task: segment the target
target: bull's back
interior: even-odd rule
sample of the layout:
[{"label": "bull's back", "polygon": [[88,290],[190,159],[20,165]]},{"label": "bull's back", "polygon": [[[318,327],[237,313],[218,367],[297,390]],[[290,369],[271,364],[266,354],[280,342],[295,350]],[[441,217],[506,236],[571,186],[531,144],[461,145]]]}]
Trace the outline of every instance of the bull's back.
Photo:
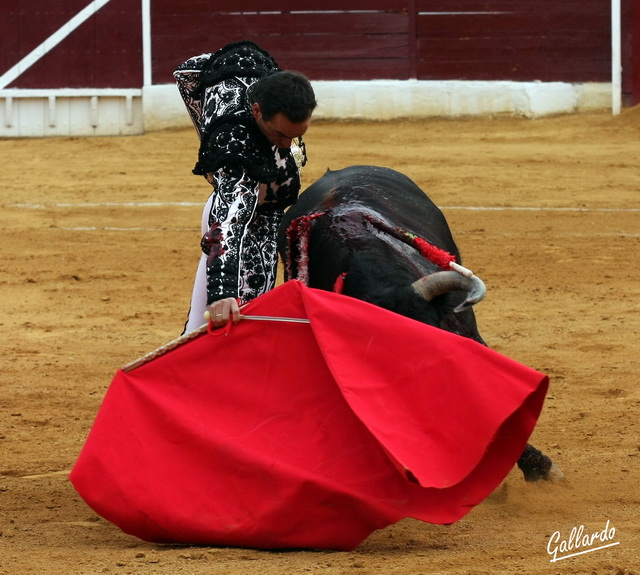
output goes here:
[{"label": "bull's back", "polygon": [[344,205],[356,206],[360,204],[370,210],[376,211],[395,224],[437,244],[448,244],[442,248],[450,248],[453,243],[446,220],[438,208],[418,185],[405,175],[395,170],[385,167],[362,165],[355,165],[339,170],[333,171],[329,170],[301,194],[297,202],[286,212],[281,231],[280,245],[283,245],[285,231],[293,220],[301,216],[326,212]]}]

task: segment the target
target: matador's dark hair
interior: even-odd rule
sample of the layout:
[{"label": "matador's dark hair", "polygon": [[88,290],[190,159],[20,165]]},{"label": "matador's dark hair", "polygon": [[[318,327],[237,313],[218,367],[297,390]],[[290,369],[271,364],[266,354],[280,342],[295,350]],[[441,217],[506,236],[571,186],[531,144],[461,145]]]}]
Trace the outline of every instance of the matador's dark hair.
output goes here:
[{"label": "matador's dark hair", "polygon": [[300,123],[306,121],[311,115],[317,104],[314,91],[308,79],[300,73],[292,71],[278,71],[259,79],[251,88],[250,95],[250,102],[259,104],[265,122],[270,120],[278,113],[282,113],[291,123]]}]

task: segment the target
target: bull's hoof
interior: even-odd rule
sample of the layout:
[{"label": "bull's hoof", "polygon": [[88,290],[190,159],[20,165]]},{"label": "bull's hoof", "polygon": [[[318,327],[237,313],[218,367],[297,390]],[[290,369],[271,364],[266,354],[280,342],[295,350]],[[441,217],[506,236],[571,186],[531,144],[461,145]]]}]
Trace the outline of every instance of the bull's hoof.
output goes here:
[{"label": "bull's hoof", "polygon": [[518,461],[517,465],[523,473],[525,481],[534,482],[544,480],[556,483],[564,479],[564,474],[558,466],[548,457],[534,447],[527,445],[526,449]]},{"label": "bull's hoof", "polygon": [[553,483],[557,483],[563,481],[565,478],[565,476],[561,469],[554,463],[552,463],[551,467],[547,473],[542,479],[549,481]]}]

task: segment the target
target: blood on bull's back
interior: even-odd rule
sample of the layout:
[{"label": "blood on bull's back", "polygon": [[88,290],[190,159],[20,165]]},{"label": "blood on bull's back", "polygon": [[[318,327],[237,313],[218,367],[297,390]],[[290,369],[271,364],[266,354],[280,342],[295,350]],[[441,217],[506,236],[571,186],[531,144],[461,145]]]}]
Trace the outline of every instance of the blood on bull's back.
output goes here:
[{"label": "blood on bull's back", "polygon": [[427,240],[444,244],[445,249],[457,250],[444,215],[422,189],[406,175],[389,168],[376,166],[355,165],[339,170],[333,171],[329,170],[301,194],[297,202],[287,211],[280,234],[279,245],[281,249],[285,247],[286,241],[284,237],[286,230],[292,221],[301,216],[326,211],[341,205],[361,205],[384,215],[399,226],[418,235],[424,235]]}]

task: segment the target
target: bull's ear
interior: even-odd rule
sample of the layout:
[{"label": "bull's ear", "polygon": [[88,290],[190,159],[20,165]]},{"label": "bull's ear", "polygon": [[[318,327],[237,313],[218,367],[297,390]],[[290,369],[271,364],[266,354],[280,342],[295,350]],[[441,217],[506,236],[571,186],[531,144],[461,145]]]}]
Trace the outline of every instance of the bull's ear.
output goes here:
[{"label": "bull's ear", "polygon": [[425,276],[417,280],[412,284],[412,288],[426,301],[431,301],[436,297],[452,291],[463,291],[467,292],[467,296],[464,302],[454,309],[455,312],[459,312],[481,301],[486,293],[485,283],[474,275],[468,277],[457,272],[453,271],[443,271]]}]

